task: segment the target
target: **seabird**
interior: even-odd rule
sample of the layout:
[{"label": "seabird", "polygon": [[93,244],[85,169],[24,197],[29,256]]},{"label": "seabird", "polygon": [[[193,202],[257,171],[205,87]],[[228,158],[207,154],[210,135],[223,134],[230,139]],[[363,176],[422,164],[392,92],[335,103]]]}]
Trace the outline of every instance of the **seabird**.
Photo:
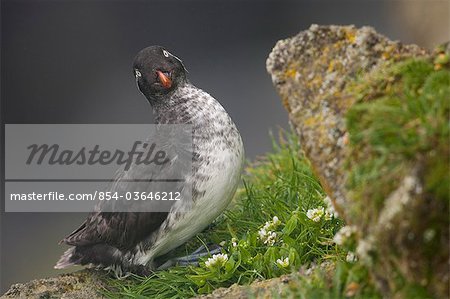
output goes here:
[{"label": "seabird", "polygon": [[[187,78],[187,71],[182,61],[161,46],[150,46],[140,51],[134,59],[133,72],[139,89],[145,96],[153,108],[156,124],[182,124],[189,125],[192,131],[192,171],[185,173],[182,182],[191,184],[192,203],[183,209],[178,206],[183,201],[175,202],[169,210],[164,212],[114,212],[92,211],[82,225],[60,242],[72,246],[62,256],[54,268],[61,269],[73,265],[85,265],[101,269],[114,269],[116,274],[127,273],[145,274],[149,270],[155,269],[155,258],[166,254],[187,241],[205,228],[225,210],[231,200],[239,183],[244,161],[244,148],[238,129],[221,104],[209,94],[193,85]],[[128,171],[120,170],[109,191],[127,190],[127,178],[151,177],[156,178],[168,175],[156,172],[155,168],[133,165]],[[149,192],[154,185],[143,185]]]}]

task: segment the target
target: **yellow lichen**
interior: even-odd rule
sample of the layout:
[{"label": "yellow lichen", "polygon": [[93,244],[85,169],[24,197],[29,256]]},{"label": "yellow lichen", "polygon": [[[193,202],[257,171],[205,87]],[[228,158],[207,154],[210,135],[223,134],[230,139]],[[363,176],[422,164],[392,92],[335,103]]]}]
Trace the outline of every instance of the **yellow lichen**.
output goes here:
[{"label": "yellow lichen", "polygon": [[345,35],[347,40],[352,44],[354,44],[356,40],[356,35],[355,30],[351,29],[345,29]]},{"label": "yellow lichen", "polygon": [[338,41],[333,44],[333,48],[336,50],[340,49],[341,47],[342,49],[343,44],[342,40],[340,40]]},{"label": "yellow lichen", "polygon": [[335,63],[332,59],[332,62],[331,60],[328,66],[327,71],[329,73],[330,73],[334,70],[335,64]]},{"label": "yellow lichen", "polygon": [[287,71],[286,69],[285,75],[290,78],[295,78],[297,73],[296,69],[288,69]]},{"label": "yellow lichen", "polygon": [[315,116],[312,116],[308,117],[308,118],[304,120],[304,124],[307,126],[313,126],[320,122],[320,117]]}]

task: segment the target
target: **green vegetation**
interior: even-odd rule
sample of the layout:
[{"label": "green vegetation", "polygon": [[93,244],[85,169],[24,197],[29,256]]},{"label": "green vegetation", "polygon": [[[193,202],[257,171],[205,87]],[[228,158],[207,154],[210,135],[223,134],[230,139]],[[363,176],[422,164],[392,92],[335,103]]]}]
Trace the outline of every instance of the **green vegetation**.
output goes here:
[{"label": "green vegetation", "polygon": [[[243,187],[239,189],[229,210],[209,228],[177,251],[177,255],[184,255],[194,250],[203,243],[223,244],[223,256],[212,259],[205,258],[198,267],[177,267],[157,272],[146,278],[139,277],[123,280],[110,280],[113,289],[105,293],[112,298],[167,298],[190,297],[203,293],[208,293],[217,288],[229,286],[234,283],[246,285],[254,281],[275,277],[298,270],[302,266],[307,266],[312,263],[319,264],[325,261],[333,261],[345,259],[347,252],[340,251],[331,239],[344,223],[336,217],[325,200],[325,196],[317,179],[313,176],[309,163],[302,155],[296,138],[289,134],[281,134],[279,145],[274,141],[274,151],[253,164],[246,170]],[[308,284],[307,279],[299,280],[298,284]],[[347,280],[339,278],[341,285]],[[319,285],[320,279],[315,279]]]},{"label": "green vegetation", "polygon": [[[416,165],[418,161],[425,161],[422,170],[425,174],[425,191],[430,192],[442,200],[448,201],[448,187],[450,183],[448,163],[449,151],[450,72],[447,68],[437,67],[430,61],[424,60],[411,60],[391,65],[374,74],[360,78],[361,82],[356,83],[353,93],[358,99],[358,103],[351,108],[347,115],[347,123],[352,149],[351,157],[348,161],[351,175],[348,188],[353,191],[353,197],[365,207],[356,209],[355,214],[364,211],[370,212],[365,218],[368,223],[377,218],[377,214],[382,206],[385,198],[398,186],[399,180]],[[359,198],[371,198],[372,208],[367,208],[368,201],[360,201]]]},{"label": "green vegetation", "polygon": [[[294,134],[281,133],[279,141],[273,143],[274,151],[253,163],[246,169],[243,186],[239,189],[230,208],[205,231],[177,250],[174,255],[179,256],[188,254],[203,244],[222,244],[222,254],[204,258],[198,266],[176,267],[163,271],[158,271],[148,277],[132,277],[125,280],[112,279],[107,283],[113,287],[103,292],[110,298],[185,298],[211,292],[220,287],[227,287],[233,284],[247,285],[257,280],[262,280],[289,274],[289,283],[282,284],[281,291],[273,291],[272,297],[325,298],[382,298],[375,290],[373,280],[365,265],[352,256],[357,244],[356,232],[349,226],[340,231],[344,224],[336,215],[316,178],[313,174],[309,163],[302,153]],[[349,87],[358,102],[348,111],[347,122],[350,140],[350,158],[346,166],[350,174],[347,187],[353,201],[353,219],[357,219],[363,230],[376,221],[386,198],[398,185],[400,180],[420,163],[420,172],[424,182],[424,190],[431,200],[439,200],[448,210],[449,162],[449,134],[450,76],[447,60],[440,54],[439,61],[413,60],[388,65],[375,73],[363,76]],[[404,285],[404,294],[422,294],[428,296],[421,286]],[[447,219],[433,219],[437,231]],[[431,249],[439,246],[438,241],[430,241]],[[250,298],[253,291],[249,289]]]},{"label": "green vegetation", "polygon": [[338,261],[333,265],[332,269],[328,269],[321,267],[315,269],[311,275],[294,275],[294,280],[287,286],[283,290],[281,294],[273,296],[273,298],[291,298],[314,299],[343,299],[347,298],[360,299],[381,299],[382,297],[374,288],[373,283],[366,267],[358,262],[350,262]]},{"label": "green vegetation", "polygon": [[[371,254],[374,264],[388,281],[392,292],[399,294],[400,298],[412,298],[411,293],[422,294],[415,298],[431,298],[430,292],[445,292],[445,288],[438,273],[449,271],[442,264],[448,257],[448,245],[450,166],[449,160],[450,154],[450,82],[449,55],[442,52],[429,59],[413,59],[389,65],[362,77],[350,88],[357,101],[347,113],[347,124],[350,140],[350,153],[347,162],[349,199],[353,201],[351,215],[363,236],[377,227],[380,215],[390,194],[399,187],[405,177],[416,177],[422,187],[416,191],[413,202],[414,208],[405,209],[401,217],[390,219],[389,227],[398,227],[393,231],[377,231],[384,236]],[[413,255],[415,259],[415,267],[413,272],[406,267]],[[407,241],[406,235],[418,237],[413,241]]]}]

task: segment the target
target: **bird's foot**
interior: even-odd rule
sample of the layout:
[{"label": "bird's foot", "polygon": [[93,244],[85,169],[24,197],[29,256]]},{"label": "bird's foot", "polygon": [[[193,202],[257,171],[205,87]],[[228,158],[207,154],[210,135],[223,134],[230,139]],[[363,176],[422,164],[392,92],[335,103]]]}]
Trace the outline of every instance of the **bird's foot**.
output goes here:
[{"label": "bird's foot", "polygon": [[130,265],[126,266],[120,265],[112,265],[103,269],[107,271],[110,275],[116,279],[121,280],[126,279],[132,275],[143,276],[150,276],[153,272],[151,267],[149,267],[142,265]]},{"label": "bird's foot", "polygon": [[187,266],[194,265],[192,266],[198,265],[200,258],[210,255],[217,254],[221,252],[222,247],[216,244],[214,244],[207,247],[204,244],[197,249],[191,254],[186,256],[174,258],[169,259],[157,268],[157,270],[164,270],[174,266]]}]

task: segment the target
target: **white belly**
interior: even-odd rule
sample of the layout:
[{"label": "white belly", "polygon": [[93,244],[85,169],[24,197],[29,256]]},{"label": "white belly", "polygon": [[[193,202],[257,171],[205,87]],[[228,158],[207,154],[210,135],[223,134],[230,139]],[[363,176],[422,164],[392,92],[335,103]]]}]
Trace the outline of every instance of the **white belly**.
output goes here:
[{"label": "white belly", "polygon": [[[204,196],[198,198],[193,207],[181,217],[177,216],[177,218],[170,230],[164,229],[164,223],[161,227],[160,231],[155,234],[155,242],[151,248],[145,252],[136,255],[135,259],[136,263],[144,265],[158,256],[164,254],[186,242],[196,234],[205,228],[226,209],[232,198],[240,181],[240,175],[243,167],[244,153],[241,141],[239,155],[237,155],[229,151],[217,153],[216,159],[216,163],[208,165],[208,167],[201,170],[209,174],[212,177],[198,186],[200,190],[205,190]],[[170,213],[166,221],[170,221],[169,217],[174,217],[175,213]]]}]

